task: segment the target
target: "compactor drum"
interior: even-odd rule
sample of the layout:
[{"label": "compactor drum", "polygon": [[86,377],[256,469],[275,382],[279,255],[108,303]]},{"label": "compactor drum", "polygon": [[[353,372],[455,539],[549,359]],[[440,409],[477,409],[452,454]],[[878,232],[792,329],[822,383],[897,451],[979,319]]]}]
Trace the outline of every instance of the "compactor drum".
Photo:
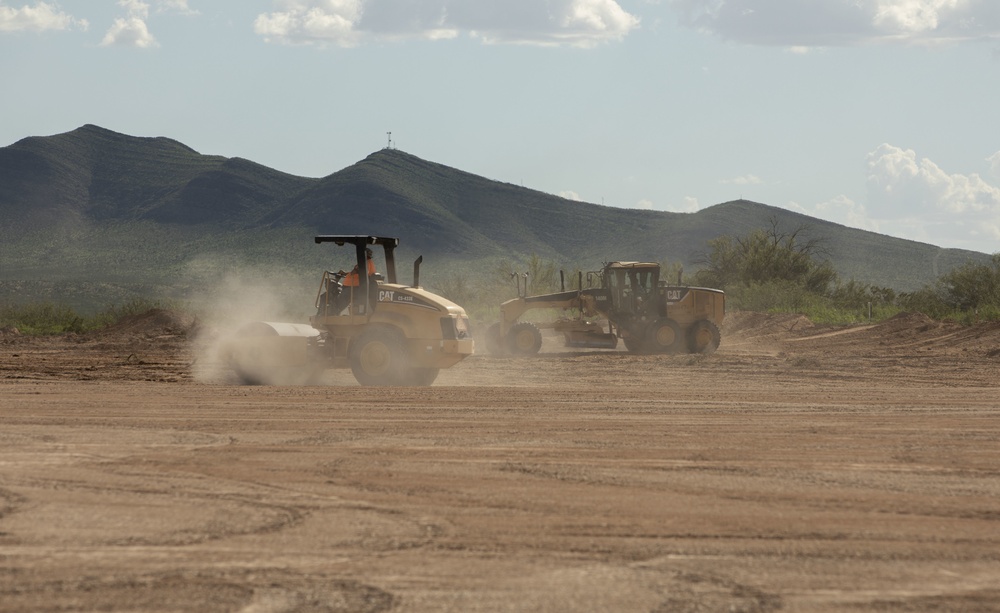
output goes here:
[{"label": "compactor drum", "polygon": [[[721,325],[725,311],[725,295],[721,290],[668,284],[660,280],[660,267],[657,263],[637,262],[609,262],[599,271],[588,273],[588,287],[583,289],[583,274],[578,281],[581,289],[527,297],[518,279],[518,297],[500,304],[501,319],[487,330],[487,350],[498,355],[529,355],[538,352],[542,340],[540,329],[550,328],[563,333],[566,347],[615,348],[620,338],[628,351],[635,353],[710,353],[719,347]],[[553,322],[533,323],[519,321],[526,312],[535,309],[562,309],[567,315]]]},{"label": "compactor drum", "polygon": [[[419,268],[423,257],[415,261],[413,285],[397,283],[394,254],[400,239],[380,236],[325,235],[315,237],[315,242],[354,246],[358,266],[352,271],[324,272],[315,303],[316,315],[309,318],[310,324],[254,322],[245,326],[227,346],[224,358],[245,383],[313,383],[323,371],[330,368],[350,368],[358,382],[364,385],[431,385],[441,369],[450,367],[473,353],[474,345],[465,309],[419,286]],[[376,273],[368,264],[371,247],[383,247],[387,274]]]}]

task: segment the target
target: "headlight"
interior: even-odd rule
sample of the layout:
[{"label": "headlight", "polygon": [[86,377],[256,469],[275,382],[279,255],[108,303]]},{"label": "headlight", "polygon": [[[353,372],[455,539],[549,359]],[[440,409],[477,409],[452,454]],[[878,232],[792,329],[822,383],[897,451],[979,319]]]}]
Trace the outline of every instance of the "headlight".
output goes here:
[{"label": "headlight", "polygon": [[446,340],[459,340],[471,337],[470,328],[470,323],[468,317],[443,317],[441,321],[442,338]]}]

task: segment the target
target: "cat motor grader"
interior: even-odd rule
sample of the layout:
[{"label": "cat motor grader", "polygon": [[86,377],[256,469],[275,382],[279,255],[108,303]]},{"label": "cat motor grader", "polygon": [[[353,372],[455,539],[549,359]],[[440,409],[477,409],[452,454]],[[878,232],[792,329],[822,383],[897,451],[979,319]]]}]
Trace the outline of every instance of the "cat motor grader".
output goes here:
[{"label": "cat motor grader", "polygon": [[[539,352],[542,342],[541,329],[552,329],[563,334],[566,347],[601,348],[615,349],[620,337],[630,353],[711,353],[720,345],[720,328],[725,312],[725,295],[721,290],[670,284],[660,278],[661,269],[658,263],[614,261],[605,263],[601,270],[587,273],[587,288],[583,282],[583,273],[579,274],[578,289],[566,291],[564,275],[562,292],[528,296],[526,275],[517,276],[518,297],[500,304],[500,321],[491,325],[486,334],[487,350],[496,355],[529,355]],[[538,309],[563,309],[564,316],[547,323],[520,321],[526,312]]]},{"label": "cat motor grader", "polygon": [[[400,241],[395,237],[343,235],[315,236],[315,242],[354,247],[357,263],[356,285],[344,283],[350,273],[325,271],[315,300],[316,315],[309,317],[309,323],[253,322],[244,326],[224,348],[224,358],[244,383],[312,383],[327,368],[350,368],[358,382],[364,385],[431,385],[442,368],[449,368],[474,352],[468,316],[462,307],[419,286],[419,274],[422,255],[414,262],[413,285],[397,283],[394,252]],[[367,260],[372,247],[382,247],[387,274],[368,274]]]}]

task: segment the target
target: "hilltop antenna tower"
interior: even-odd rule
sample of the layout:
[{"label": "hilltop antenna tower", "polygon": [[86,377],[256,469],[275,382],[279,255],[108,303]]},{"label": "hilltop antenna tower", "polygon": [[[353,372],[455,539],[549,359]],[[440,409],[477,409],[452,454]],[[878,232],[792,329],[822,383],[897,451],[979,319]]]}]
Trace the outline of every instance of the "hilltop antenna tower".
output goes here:
[{"label": "hilltop antenna tower", "polygon": [[392,146],[391,131],[387,131],[387,145],[386,149],[392,149]]}]

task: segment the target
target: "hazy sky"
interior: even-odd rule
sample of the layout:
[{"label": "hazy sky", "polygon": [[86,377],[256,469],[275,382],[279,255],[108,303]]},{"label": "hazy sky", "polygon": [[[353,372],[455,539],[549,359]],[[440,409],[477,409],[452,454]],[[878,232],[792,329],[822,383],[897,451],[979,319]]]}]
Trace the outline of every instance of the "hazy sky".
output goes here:
[{"label": "hazy sky", "polygon": [[352,164],[388,144],[423,158],[490,178],[597,204],[671,211],[692,211],[740,197],[895,236],[991,253],[1000,251],[1000,0],[104,0],[72,1],[0,0],[0,147],[30,136],[54,135],[91,123],[129,135],[171,137],[205,154],[241,157],[293,174],[320,178]]}]

